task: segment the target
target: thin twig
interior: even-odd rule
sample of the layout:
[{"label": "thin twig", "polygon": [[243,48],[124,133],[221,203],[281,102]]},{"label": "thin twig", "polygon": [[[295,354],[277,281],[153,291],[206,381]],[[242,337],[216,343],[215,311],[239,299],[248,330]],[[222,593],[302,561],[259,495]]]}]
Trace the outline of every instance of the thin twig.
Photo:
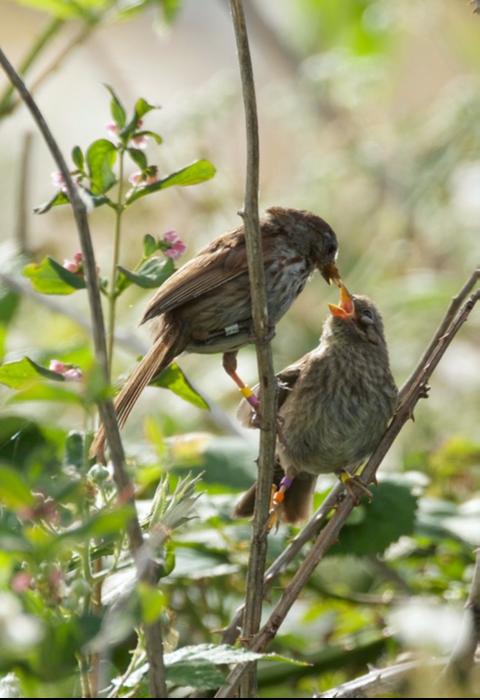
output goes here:
[{"label": "thin twig", "polygon": [[[90,309],[95,356],[101,368],[105,382],[107,382],[108,372],[105,332],[97,270],[88,219],[86,206],[70,174],[65,160],[39,108],[23,82],[0,48],[0,63],[12,84],[16,89],[25,103],[44,138],[54,160],[64,179],[71,204],[82,250]],[[114,470],[114,478],[120,499],[132,503],[133,514],[127,526],[132,555],[136,562],[139,579],[150,584],[157,583],[156,565],[146,556],[142,532],[135,509],[133,485],[125,468],[125,461],[123,448],[112,400],[102,400],[98,406],[103,424],[104,424]],[[166,687],[161,624],[159,622],[152,625],[145,625],[146,648],[150,666],[149,678],[151,696],[156,697],[166,697]]]},{"label": "thin twig", "polygon": [[[258,464],[259,468],[250,554],[246,586],[246,604],[243,625],[243,637],[249,640],[257,631],[260,625],[263,599],[263,582],[267,550],[267,523],[272,483],[276,435],[276,385],[269,337],[270,331],[261,233],[259,225],[258,202],[259,176],[259,146],[258,123],[254,78],[242,0],[230,0],[230,4],[237,48],[245,113],[247,154],[244,212],[242,214],[244,221],[254,331],[256,339],[257,364],[260,383],[260,402],[262,414]],[[242,698],[255,695],[256,681],[256,664],[250,664],[248,676],[242,690]]]},{"label": "thin twig", "polygon": [[411,673],[421,669],[441,667],[445,661],[442,659],[419,659],[396,664],[382,669],[373,669],[368,673],[348,682],[344,683],[321,694],[314,697],[319,698],[351,698],[374,697],[385,697],[385,694],[393,693],[398,687]]},{"label": "thin twig", "polygon": [[[445,318],[450,317],[450,325],[446,331],[443,320],[440,326],[445,332],[435,334],[437,341],[421,368],[414,371],[415,380],[404,397],[382,439],[363,470],[360,478],[365,485],[375,481],[376,471],[402,428],[411,417],[418,401],[424,396],[427,383],[451,342],[467,319],[475,305],[480,299],[480,290],[475,291],[465,302],[465,297],[472,291],[471,280],[480,277],[477,269],[449,307]],[[308,555],[299,567],[274,608],[267,621],[251,642],[249,648],[258,652],[264,651],[268,644],[275,636],[280,626],[309,578],[324,555],[337,540],[341,530],[355,505],[349,493],[337,504],[335,513],[319,534]],[[247,664],[238,664],[231,672],[225,684],[215,697],[231,697],[246,671]],[[450,314],[453,303],[459,312],[452,318]],[[463,298],[464,303],[459,305],[458,298]]]},{"label": "thin twig", "polygon": [[480,642],[480,548],[475,551],[476,558],[468,600],[465,606],[465,612],[457,642],[445,668],[444,675],[451,677],[463,685],[468,681],[472,669],[474,665],[474,658],[476,650]]},{"label": "thin twig", "polygon": [[28,130],[24,135],[22,143],[20,162],[18,185],[17,206],[17,216],[15,224],[15,241],[17,250],[20,255],[27,255],[31,252],[29,242],[28,228],[29,194],[30,159],[31,155],[32,133]]}]

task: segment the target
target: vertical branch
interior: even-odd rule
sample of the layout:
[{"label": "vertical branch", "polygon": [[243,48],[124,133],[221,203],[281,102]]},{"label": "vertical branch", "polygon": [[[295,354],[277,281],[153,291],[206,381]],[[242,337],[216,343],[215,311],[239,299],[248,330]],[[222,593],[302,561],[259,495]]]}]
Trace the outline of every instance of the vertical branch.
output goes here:
[{"label": "vertical branch", "polygon": [[[263,579],[266,562],[267,542],[266,524],[268,516],[272,482],[276,434],[275,401],[276,388],[269,336],[270,332],[261,234],[259,226],[258,203],[259,171],[259,146],[258,123],[253,72],[242,0],[230,0],[230,4],[237,48],[245,113],[247,152],[246,180],[244,212],[245,233],[254,331],[256,338],[257,361],[260,384],[260,399],[262,418],[258,464],[259,468],[250,555],[246,586],[246,604],[243,622],[243,637],[248,640],[258,631],[261,618],[263,594]],[[254,694],[256,683],[256,669],[252,663],[246,682],[242,689],[242,697],[249,697]]]},{"label": "vertical branch", "polygon": [[24,136],[22,143],[18,184],[17,205],[17,216],[15,226],[15,241],[18,253],[22,255],[28,255],[30,251],[28,231],[28,226],[27,213],[29,206],[28,202],[29,196],[29,180],[30,162],[32,139],[32,133],[28,130]]},{"label": "vertical branch", "polygon": [[[96,264],[88,220],[86,206],[70,174],[65,160],[39,108],[23,82],[0,48],[0,64],[29,110],[43,137],[58,168],[64,179],[71,204],[83,255],[86,282],[92,325],[92,332],[96,359],[102,370],[104,380],[108,383],[108,369],[105,330]],[[143,536],[135,509],[133,485],[126,470],[124,452],[113,404],[110,399],[99,402],[99,409],[109,445],[114,472],[114,480],[121,500],[131,503],[134,513],[127,526],[131,553],[137,565],[138,579],[154,585],[156,581],[156,568],[151,560],[146,559]],[[153,625],[145,625],[146,650],[150,666],[150,692],[153,697],[167,697],[166,688],[161,624],[158,622]]]}]

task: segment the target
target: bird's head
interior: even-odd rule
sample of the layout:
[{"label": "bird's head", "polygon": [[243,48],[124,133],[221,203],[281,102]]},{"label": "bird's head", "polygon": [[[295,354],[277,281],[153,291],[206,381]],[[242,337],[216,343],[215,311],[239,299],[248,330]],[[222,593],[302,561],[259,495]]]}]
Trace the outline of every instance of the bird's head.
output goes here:
[{"label": "bird's head", "polygon": [[331,332],[336,336],[347,339],[379,345],[385,345],[383,322],[380,312],[374,303],[367,296],[351,295],[343,283],[340,283],[340,297],[338,305],[334,304],[329,304],[331,316],[330,325]]}]

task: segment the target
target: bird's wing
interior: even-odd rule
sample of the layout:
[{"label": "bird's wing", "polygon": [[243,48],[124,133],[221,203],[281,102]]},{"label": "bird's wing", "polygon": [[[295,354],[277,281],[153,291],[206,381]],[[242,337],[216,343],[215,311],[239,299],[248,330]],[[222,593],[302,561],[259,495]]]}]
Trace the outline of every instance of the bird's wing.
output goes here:
[{"label": "bird's wing", "polygon": [[[277,400],[277,410],[281,408],[288,397],[291,391],[302,372],[304,365],[307,361],[310,354],[309,352],[297,361],[288,366],[275,375],[278,383]],[[244,427],[255,428],[259,426],[253,421],[255,417],[251,406],[244,398],[240,403],[237,412],[237,418]],[[259,384],[252,389],[257,397],[259,390]]]},{"label": "bird's wing", "polygon": [[[238,229],[214,241],[172,275],[159,289],[150,301],[142,319],[142,323],[191,301],[219,287],[238,276],[246,272],[248,268],[243,230]],[[265,263],[270,262],[273,249],[271,238],[264,236],[263,241]]]}]

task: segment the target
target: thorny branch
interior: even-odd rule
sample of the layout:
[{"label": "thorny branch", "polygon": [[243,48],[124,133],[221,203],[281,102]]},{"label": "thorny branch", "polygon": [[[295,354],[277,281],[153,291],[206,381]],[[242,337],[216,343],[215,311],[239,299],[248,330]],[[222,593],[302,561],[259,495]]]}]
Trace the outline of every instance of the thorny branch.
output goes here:
[{"label": "thorny branch", "polygon": [[[276,383],[269,337],[270,332],[261,234],[259,225],[258,204],[259,174],[259,145],[258,124],[254,78],[242,0],[230,0],[230,4],[237,48],[245,113],[247,156],[244,212],[245,234],[254,332],[256,339],[257,366],[260,383],[260,400],[262,416],[258,465],[259,469],[250,555],[247,573],[245,611],[243,621],[243,636],[247,640],[257,633],[260,624],[263,599],[263,582],[267,550],[267,534],[266,529],[270,500],[276,437],[276,408],[275,403]],[[249,697],[255,694],[256,680],[256,667],[251,663],[248,667],[248,676],[242,688],[242,697]]]},{"label": "thorny branch", "polygon": [[[96,265],[86,206],[70,174],[64,158],[43,116],[29,91],[0,48],[0,64],[11,82],[25,103],[38,127],[65,182],[79,236],[83,257],[92,324],[92,332],[96,358],[102,370],[105,382],[108,376],[105,331]],[[98,406],[109,444],[114,471],[114,478],[120,499],[132,503],[133,515],[127,527],[132,555],[136,563],[138,578],[143,581],[152,584],[156,583],[156,567],[146,551],[140,525],[134,507],[134,489],[125,467],[123,447],[112,401],[103,399]],[[167,697],[164,669],[162,631],[160,622],[145,626],[146,648],[150,666],[150,691],[153,697]]]},{"label": "thorny branch", "polygon": [[[351,496],[344,493],[343,486],[337,485],[302,532],[269,569],[265,581],[267,587],[275,576],[287,565],[308,539],[321,527],[330,511],[335,507],[335,513],[320,532],[307,556],[298,569],[271,613],[267,621],[251,641],[248,648],[259,652],[264,651],[269,642],[273,639],[293,604],[316,567],[327,551],[337,540],[341,530],[355,505]],[[480,278],[480,268],[475,270],[460,291],[452,301],[432,341],[422,359],[400,392],[400,402],[395,414],[382,439],[363,470],[360,478],[365,485],[375,481],[375,474],[383,459],[406,422],[412,417],[415,406],[425,394],[429,380],[451,342],[467,319],[474,306],[480,299],[480,290],[471,293]],[[225,684],[215,697],[232,697],[245,672],[245,665],[239,664],[233,668]],[[227,631],[228,641],[232,642],[236,638],[234,626],[230,625]]]}]

